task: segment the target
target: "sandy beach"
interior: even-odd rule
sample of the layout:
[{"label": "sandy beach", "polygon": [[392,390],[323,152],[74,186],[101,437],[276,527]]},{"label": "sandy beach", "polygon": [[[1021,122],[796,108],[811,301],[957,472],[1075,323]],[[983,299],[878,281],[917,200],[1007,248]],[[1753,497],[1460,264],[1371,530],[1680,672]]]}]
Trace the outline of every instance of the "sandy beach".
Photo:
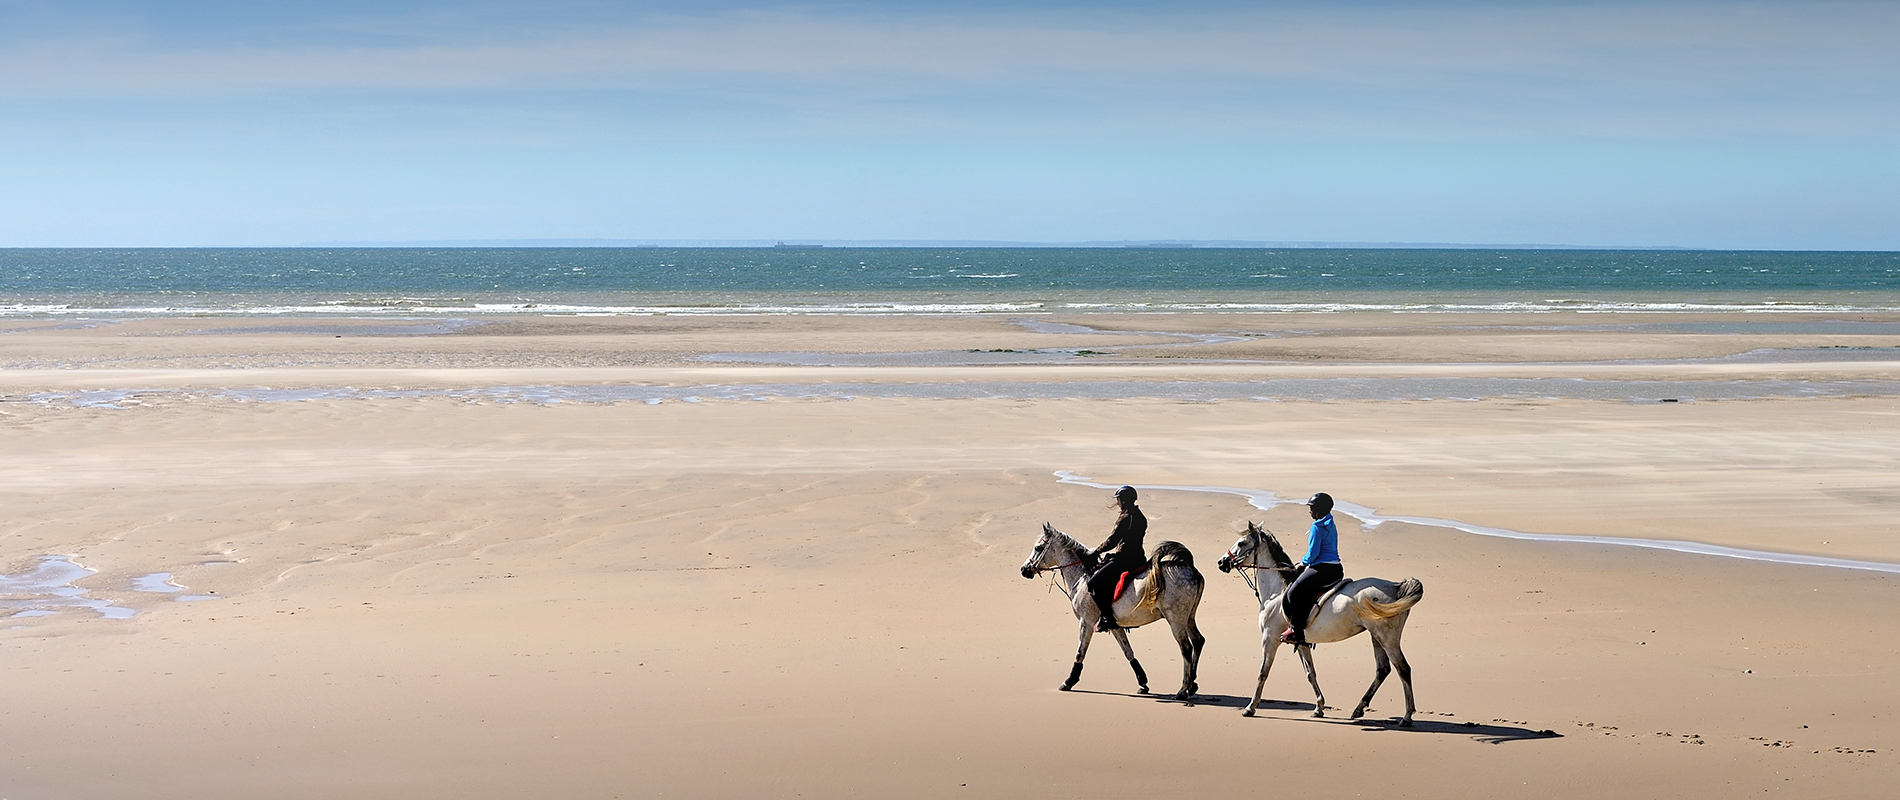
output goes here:
[{"label": "sandy beach", "polygon": [[[1373,674],[1365,637],[1316,650],[1331,710],[1318,720],[1300,667],[1283,650],[1256,718],[1240,716],[1260,665],[1253,595],[1213,563],[1252,519],[1300,551],[1306,524],[1301,506],[1255,507],[1230,487],[1297,501],[1318,490],[1377,513],[1532,534],[1680,541],[1767,553],[1900,564],[1900,314],[1233,314],[925,316],[689,316],[472,319],[16,319],[0,322],[0,672],[0,797],[57,798],[612,797],[1062,797],[1251,792],[1395,797],[1872,797],[1900,780],[1900,572],[1790,564],[1625,546],[1502,538],[1424,524],[1339,519],[1347,574],[1424,581],[1403,642],[1416,676],[1417,725],[1395,727],[1403,697],[1390,679],[1364,721],[1343,719]],[[1111,640],[1098,638],[1076,691],[1057,692],[1075,650],[1076,624],[1055,586],[1017,574],[1045,520],[1094,545],[1113,525],[1107,491],[1058,478],[1140,486],[1154,541],[1185,543],[1208,581],[1198,621],[1208,640],[1194,705],[1173,702],[1181,662],[1161,625],[1130,634],[1156,694],[1144,697]],[[1560,388],[1497,396],[1414,398],[1390,381]],[[1296,380],[1302,397],[1194,399],[1179,388]],[[25,579],[84,567],[71,581]]]}]

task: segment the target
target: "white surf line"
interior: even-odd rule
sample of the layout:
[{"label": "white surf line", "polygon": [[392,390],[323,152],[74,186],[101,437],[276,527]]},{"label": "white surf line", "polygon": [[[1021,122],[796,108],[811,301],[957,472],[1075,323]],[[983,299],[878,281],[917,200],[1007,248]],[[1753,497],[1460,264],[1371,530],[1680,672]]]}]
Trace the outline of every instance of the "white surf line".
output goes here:
[{"label": "white surf line", "polygon": [[[1336,500],[1334,510],[1358,520],[1369,530],[1388,521],[1451,529],[1476,535],[1520,540],[1634,547],[1792,565],[1827,567],[1900,574],[1900,564],[1746,549],[1686,541],[1577,535],[1528,533],[1438,518],[1384,515],[1369,507]],[[1304,500],[1280,498],[1275,492],[1237,487],[1131,484],[1141,490],[1204,492],[1242,496],[1257,509],[1267,510],[1282,504],[1303,504]],[[1057,482],[1103,489],[1117,489],[1121,484],[1100,483],[1066,471],[1056,471]]]}]

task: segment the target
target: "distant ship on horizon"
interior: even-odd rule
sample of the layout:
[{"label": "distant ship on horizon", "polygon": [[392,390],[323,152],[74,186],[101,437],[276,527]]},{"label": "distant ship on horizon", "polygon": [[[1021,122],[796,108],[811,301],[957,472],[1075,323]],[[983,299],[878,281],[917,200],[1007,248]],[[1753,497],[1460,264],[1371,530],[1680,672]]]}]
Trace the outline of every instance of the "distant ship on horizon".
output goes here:
[{"label": "distant ship on horizon", "polygon": [[775,249],[819,249],[826,246],[822,244],[789,244],[779,240],[774,246]]}]

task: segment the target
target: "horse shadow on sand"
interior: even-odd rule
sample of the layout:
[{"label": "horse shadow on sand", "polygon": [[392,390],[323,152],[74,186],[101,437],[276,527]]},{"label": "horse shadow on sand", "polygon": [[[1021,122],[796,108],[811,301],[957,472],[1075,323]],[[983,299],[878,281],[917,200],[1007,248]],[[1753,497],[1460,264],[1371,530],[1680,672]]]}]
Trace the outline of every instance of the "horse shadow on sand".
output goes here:
[{"label": "horse shadow on sand", "polygon": [[[1562,735],[1548,729],[1536,730],[1514,725],[1415,718],[1411,726],[1401,726],[1399,718],[1371,718],[1351,719],[1330,717],[1316,718],[1309,716],[1314,707],[1312,703],[1263,699],[1259,706],[1264,710],[1270,708],[1288,711],[1300,712],[1301,716],[1285,717],[1278,716],[1253,718],[1278,721],[1353,727],[1363,730],[1415,734],[1455,735],[1490,744],[1500,744],[1519,741],[1559,739]],[[1237,704],[1244,707],[1249,698],[1241,698]]]},{"label": "horse shadow on sand", "polygon": [[1078,688],[1067,690],[1074,694],[1144,699],[1160,704],[1183,706],[1210,706],[1228,708],[1242,708],[1250,698],[1229,695],[1197,693],[1189,700],[1178,699],[1175,695],[1083,689]]},{"label": "horse shadow on sand", "polygon": [[[1536,730],[1518,726],[1475,722],[1415,718],[1411,727],[1400,727],[1398,717],[1352,719],[1328,717],[1315,719],[1309,715],[1315,706],[1310,702],[1261,699],[1259,706],[1262,711],[1272,710],[1298,712],[1299,716],[1258,716],[1253,720],[1304,723],[1353,727],[1362,730],[1414,734],[1454,735],[1489,744],[1536,740],[1560,739],[1564,736],[1548,729]],[[1154,695],[1109,691],[1074,689],[1074,693],[1147,699],[1160,704],[1203,706],[1230,710],[1245,707],[1251,698],[1224,694],[1196,694],[1190,703],[1176,699],[1170,695]]]}]

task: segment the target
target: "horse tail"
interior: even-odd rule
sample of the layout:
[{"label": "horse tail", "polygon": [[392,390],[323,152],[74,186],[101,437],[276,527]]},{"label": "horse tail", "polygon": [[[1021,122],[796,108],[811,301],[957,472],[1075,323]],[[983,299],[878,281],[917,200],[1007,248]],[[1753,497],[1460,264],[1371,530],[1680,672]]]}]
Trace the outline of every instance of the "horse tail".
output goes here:
[{"label": "horse tail", "polygon": [[1194,566],[1192,553],[1183,545],[1173,541],[1162,541],[1157,546],[1153,557],[1157,566],[1166,561],[1189,567]]},{"label": "horse tail", "polygon": [[1152,576],[1143,597],[1144,602],[1151,602],[1159,597],[1166,587],[1166,565],[1180,565],[1192,570],[1194,566],[1192,553],[1183,545],[1173,541],[1162,541],[1157,546],[1152,557],[1150,569]]},{"label": "horse tail", "polygon": [[1406,579],[1397,586],[1397,596],[1392,602],[1384,602],[1369,598],[1357,598],[1360,617],[1372,619],[1386,619],[1407,611],[1421,600],[1424,592],[1422,582],[1413,576]]}]

